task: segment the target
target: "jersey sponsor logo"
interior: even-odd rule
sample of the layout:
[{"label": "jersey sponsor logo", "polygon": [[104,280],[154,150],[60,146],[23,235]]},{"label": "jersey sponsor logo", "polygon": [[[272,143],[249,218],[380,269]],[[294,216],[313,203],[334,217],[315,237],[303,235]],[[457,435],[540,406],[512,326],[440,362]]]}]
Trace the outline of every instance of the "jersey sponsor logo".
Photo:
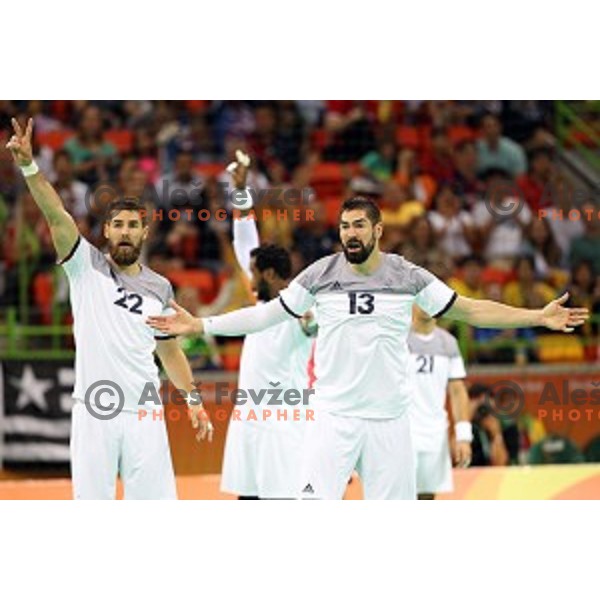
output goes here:
[{"label": "jersey sponsor logo", "polygon": [[304,488],[301,493],[314,494],[314,490],[311,484],[309,482]]}]

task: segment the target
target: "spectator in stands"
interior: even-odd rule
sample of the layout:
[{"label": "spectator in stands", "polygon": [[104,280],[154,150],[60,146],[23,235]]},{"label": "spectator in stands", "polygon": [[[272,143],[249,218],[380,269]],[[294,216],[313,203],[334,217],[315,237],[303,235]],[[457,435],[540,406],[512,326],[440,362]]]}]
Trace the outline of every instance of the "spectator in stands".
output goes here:
[{"label": "spectator in stands", "polygon": [[47,107],[43,101],[39,100],[32,100],[27,103],[27,108],[25,112],[27,115],[35,120],[37,133],[44,133],[50,131],[55,131],[61,128],[61,124],[55,119],[51,117],[48,113]]},{"label": "spectator in stands", "polygon": [[282,101],[278,103],[278,120],[277,133],[275,145],[275,153],[278,159],[285,167],[288,173],[292,173],[302,162],[302,153],[304,149],[304,137],[305,135],[303,117],[296,102],[292,101]]},{"label": "spectator in stands", "polygon": [[195,163],[213,163],[219,161],[219,156],[216,149],[211,128],[206,116],[203,114],[197,114],[190,120],[189,125],[182,128],[181,134],[177,141],[176,152],[186,151],[192,154]]},{"label": "spectator in stands", "polygon": [[525,254],[532,255],[534,260],[536,276],[544,279],[550,277],[553,271],[559,269],[562,265],[562,253],[556,241],[548,220],[544,218],[533,218],[529,226],[526,231],[526,237],[523,242],[520,254]]},{"label": "spectator in stands", "polygon": [[482,299],[486,297],[483,291],[482,275],[485,264],[483,260],[476,255],[471,255],[463,258],[459,263],[459,273],[449,279],[448,285],[460,295],[476,299]]},{"label": "spectator in stands", "polygon": [[380,203],[383,221],[388,232],[390,227],[399,227],[405,230],[412,221],[425,213],[425,208],[422,202],[415,198],[409,196],[408,190],[395,181],[389,181],[385,184],[383,197]]},{"label": "spectator in stands", "polygon": [[453,153],[453,164],[454,170],[452,178],[453,185],[457,192],[464,200],[466,204],[466,208],[471,209],[477,200],[484,194],[485,188],[484,184],[478,177],[478,161],[476,145],[473,141],[465,140],[457,144]]},{"label": "spectator in stands", "polygon": [[258,167],[263,172],[267,170],[267,165],[276,158],[277,119],[274,107],[269,102],[259,106],[254,110],[255,126],[254,130],[249,139],[249,151]]},{"label": "spectator in stands", "polygon": [[150,130],[143,127],[141,127],[135,130],[134,135],[133,150],[132,154],[136,158],[138,168],[142,170],[147,176],[150,182],[154,184],[160,175],[160,165],[158,157],[158,150],[155,139]]},{"label": "spectator in stands", "polygon": [[408,260],[429,270],[442,279],[447,279],[453,271],[453,263],[449,256],[438,247],[436,237],[432,227],[426,215],[414,219],[408,227],[409,235],[409,240],[396,250]]},{"label": "spectator in stands", "polygon": [[584,260],[574,265],[571,270],[571,276],[569,285],[570,301],[571,304],[576,303],[591,310],[595,301],[596,281],[594,275],[592,262],[588,260]]},{"label": "spectator in stands", "polygon": [[490,169],[501,169],[509,173],[512,177],[516,177],[526,172],[527,168],[526,156],[520,145],[506,137],[502,136],[502,126],[498,117],[493,114],[486,114],[481,121],[481,138],[477,141],[478,161],[478,169],[481,174]]},{"label": "spectator in stands", "polygon": [[546,209],[546,213],[537,216],[545,216],[548,220],[555,239],[562,253],[564,263],[569,258],[571,245],[574,240],[584,235],[585,229],[584,222],[580,219],[571,219],[568,217],[570,209],[580,208],[575,201],[575,190],[573,184],[565,177],[557,173],[552,188],[553,206]]},{"label": "spectator in stands", "polygon": [[426,149],[420,162],[420,171],[429,175],[439,182],[448,182],[452,181],[454,174],[454,165],[452,147],[446,131],[443,127],[438,127],[433,130],[431,137],[431,145],[430,149]]},{"label": "spectator in stands", "polygon": [[498,419],[493,413],[491,409],[493,390],[488,386],[476,383],[469,388],[469,393],[471,413],[471,420],[473,427],[472,455],[471,466],[506,466],[509,461],[509,457],[502,433],[502,428]]},{"label": "spectator in stands", "polygon": [[386,182],[392,177],[396,169],[397,148],[393,137],[385,137],[378,145],[376,150],[372,150],[362,157],[360,164],[364,173],[369,176],[378,181]]},{"label": "spectator in stands", "polygon": [[201,208],[203,203],[202,196],[202,192],[204,185],[203,179],[195,172],[194,167],[193,155],[188,152],[180,152],[176,157],[173,171],[165,175],[159,179],[156,185],[157,198],[159,203],[160,208],[170,209],[172,208],[179,209],[191,207],[197,211]]},{"label": "spectator in stands", "polygon": [[213,122],[213,131],[217,155],[227,157],[226,147],[231,139],[240,140],[247,140],[254,130],[256,125],[255,114],[248,102],[236,100],[234,101],[220,101],[215,103],[212,108]]},{"label": "spectator in stands", "polygon": [[486,200],[478,200],[472,211],[473,220],[478,230],[478,235],[482,243],[483,254],[488,263],[492,263],[499,268],[507,270],[511,268],[514,258],[519,254],[525,235],[525,231],[532,219],[532,213],[528,206],[518,197],[513,196],[514,184],[506,172],[501,170],[491,170],[486,173]]},{"label": "spectator in stands", "polygon": [[76,178],[91,186],[95,186],[98,182],[109,180],[116,168],[118,157],[117,151],[113,144],[104,139],[102,116],[98,107],[88,105],[83,112],[81,117],[76,135],[65,143],[65,149],[69,154],[74,165]]},{"label": "spectator in stands", "polygon": [[593,264],[595,276],[600,275],[600,221],[598,207],[591,203],[583,206],[581,210],[582,220],[584,224],[585,231],[583,235],[572,242],[570,254],[570,258],[571,264],[576,264],[585,260],[589,261]]},{"label": "spectator in stands", "polygon": [[553,151],[549,148],[542,147],[534,149],[530,152],[528,161],[529,167],[528,172],[518,177],[517,182],[521,190],[524,197],[533,213],[537,216],[539,208],[546,208],[552,204],[553,190],[556,174],[556,168],[553,157]]},{"label": "spectator in stands", "polygon": [[89,206],[91,202],[89,187],[82,182],[75,179],[73,164],[69,154],[66,150],[58,150],[53,157],[53,168],[54,176],[50,181],[62,199],[66,209],[75,219],[79,228],[88,231],[87,223],[89,215]]},{"label": "spectator in stands", "polygon": [[327,223],[325,207],[321,203],[315,202],[310,204],[309,208],[314,211],[314,221],[309,221],[300,223],[293,233],[293,248],[301,253],[303,260],[305,264],[311,264],[320,258],[333,253],[339,238],[337,229]]},{"label": "spectator in stands", "polygon": [[[473,340],[478,346],[471,358],[475,362],[483,364],[498,363],[514,363],[518,354],[515,351],[515,342],[518,338],[519,334],[517,330],[486,328],[470,328],[469,331]],[[499,302],[503,302],[502,286],[499,281],[492,279],[484,282],[484,298]]]},{"label": "spectator in stands", "polygon": [[556,291],[547,284],[542,281],[536,280],[534,258],[530,255],[525,255],[516,259],[514,269],[516,276],[516,280],[508,283],[504,289],[503,298],[504,302],[517,307],[534,309],[535,308],[541,308],[556,297]]},{"label": "spectator in stands", "polygon": [[368,152],[375,148],[375,140],[367,101],[328,101],[327,112],[324,120],[324,124],[328,137],[323,153],[323,160],[330,161],[349,162],[358,160]]},{"label": "spectator in stands", "polygon": [[435,210],[429,213],[429,219],[439,242],[439,247],[454,260],[459,260],[472,253],[472,245],[475,240],[474,222],[469,212],[462,209],[460,198],[456,195],[451,184],[445,183],[439,188],[434,202]]},{"label": "spectator in stands", "polygon": [[398,152],[397,168],[394,180],[403,187],[409,198],[413,198],[420,201],[426,209],[431,206],[437,186],[437,182],[430,175],[418,172],[417,154],[411,148],[403,148]]}]

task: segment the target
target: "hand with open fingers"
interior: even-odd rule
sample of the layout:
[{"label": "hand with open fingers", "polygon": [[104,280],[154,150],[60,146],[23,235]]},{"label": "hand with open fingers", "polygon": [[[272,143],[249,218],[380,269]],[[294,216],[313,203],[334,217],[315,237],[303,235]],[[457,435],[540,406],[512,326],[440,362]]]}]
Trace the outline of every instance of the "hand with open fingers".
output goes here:
[{"label": "hand with open fingers", "polygon": [[235,187],[241,189],[245,188],[248,170],[251,162],[249,155],[248,155],[239,148],[236,152],[236,160],[228,165],[226,169],[232,176]]},{"label": "hand with open fingers", "polygon": [[191,335],[204,333],[201,319],[195,317],[173,300],[168,304],[175,310],[175,314],[165,316],[161,315],[151,316],[146,320],[146,324],[153,328],[170,335]]},{"label": "hand with open fingers", "polygon": [[16,163],[19,167],[25,167],[29,165],[33,162],[32,140],[33,124],[33,119],[29,118],[25,130],[23,130],[17,120],[14,117],[11,121],[13,127],[14,133],[9,141],[5,146],[11,153]]},{"label": "hand with open fingers", "polygon": [[568,292],[559,298],[552,301],[543,308],[542,313],[542,325],[553,330],[567,332],[572,332],[574,328],[583,324],[589,317],[589,310],[586,308],[570,308],[563,306],[567,301],[569,297]]},{"label": "hand with open fingers", "polygon": [[205,440],[212,443],[214,428],[206,411],[202,403],[195,404],[190,402],[189,406],[189,410],[193,428],[198,430],[196,437],[198,442]]},{"label": "hand with open fingers", "polygon": [[470,465],[472,457],[472,453],[471,444],[465,441],[456,441],[454,448],[454,457],[456,466],[460,468],[466,468]]}]

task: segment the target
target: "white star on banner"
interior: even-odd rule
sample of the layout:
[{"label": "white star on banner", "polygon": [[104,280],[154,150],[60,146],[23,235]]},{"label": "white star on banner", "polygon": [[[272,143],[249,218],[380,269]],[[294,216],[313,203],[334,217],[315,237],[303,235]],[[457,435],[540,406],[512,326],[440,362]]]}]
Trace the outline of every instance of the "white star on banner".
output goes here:
[{"label": "white star on banner", "polygon": [[27,364],[24,368],[20,379],[16,378],[10,378],[11,385],[20,390],[16,405],[17,409],[20,410],[29,404],[33,404],[39,408],[43,412],[49,409],[45,398],[45,394],[53,385],[52,379],[37,379],[31,365]]}]

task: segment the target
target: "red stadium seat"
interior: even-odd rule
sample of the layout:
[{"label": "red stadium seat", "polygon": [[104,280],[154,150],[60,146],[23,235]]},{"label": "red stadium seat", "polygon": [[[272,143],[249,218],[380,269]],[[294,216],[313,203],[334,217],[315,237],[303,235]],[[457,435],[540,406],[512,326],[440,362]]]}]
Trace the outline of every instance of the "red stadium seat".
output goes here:
[{"label": "red stadium seat", "polygon": [[71,130],[56,130],[58,131],[37,132],[35,136],[38,146],[45,146],[49,148],[54,152],[63,148],[67,140],[74,136],[76,134]]},{"label": "red stadium seat", "polygon": [[339,198],[326,198],[323,203],[325,207],[325,212],[326,220],[327,224],[332,226],[337,227],[338,221],[339,211],[342,203],[342,199],[338,197]]},{"label": "red stadium seat", "polygon": [[[71,130],[58,130],[56,131],[41,132],[36,134],[36,140],[39,146],[45,146],[54,151],[62,149],[67,141],[76,134]],[[131,131],[127,130],[110,130],[105,133],[105,139],[116,147],[119,153],[127,153],[132,149],[133,143],[133,135]]]},{"label": "red stadium seat", "polygon": [[204,269],[187,269],[169,272],[169,278],[175,287],[191,287],[197,290],[203,303],[210,303],[216,296],[216,279],[214,275],[211,271]]},{"label": "red stadium seat", "polygon": [[337,197],[341,197],[344,193],[347,182],[357,170],[357,165],[353,163],[321,162],[313,166],[310,178],[310,185],[315,189],[318,198]]},{"label": "red stadium seat", "polygon": [[311,148],[318,151],[322,151],[325,147],[327,142],[327,132],[323,129],[315,129],[310,135],[310,144]]},{"label": "red stadium seat", "polygon": [[472,141],[476,139],[477,135],[475,131],[471,128],[467,126],[461,125],[456,125],[448,128],[448,137],[453,145],[455,146],[462,142],[467,141]]},{"label": "red stadium seat", "polygon": [[119,153],[125,154],[131,151],[133,146],[133,135],[131,131],[123,129],[124,130],[110,130],[105,133],[105,139],[110,142],[115,146]]},{"label": "red stadium seat", "polygon": [[219,176],[224,170],[224,167],[223,163],[197,163],[194,167],[197,172],[204,177],[208,179]]},{"label": "red stadium seat", "polygon": [[411,149],[418,152],[427,148],[430,143],[431,127],[427,126],[419,126],[421,127],[401,125],[396,130],[396,141],[401,147]]},{"label": "red stadium seat", "polygon": [[52,321],[52,307],[54,292],[54,286],[52,273],[42,272],[36,275],[32,283],[32,290],[35,303],[40,312],[41,322],[45,325],[50,325]]}]

